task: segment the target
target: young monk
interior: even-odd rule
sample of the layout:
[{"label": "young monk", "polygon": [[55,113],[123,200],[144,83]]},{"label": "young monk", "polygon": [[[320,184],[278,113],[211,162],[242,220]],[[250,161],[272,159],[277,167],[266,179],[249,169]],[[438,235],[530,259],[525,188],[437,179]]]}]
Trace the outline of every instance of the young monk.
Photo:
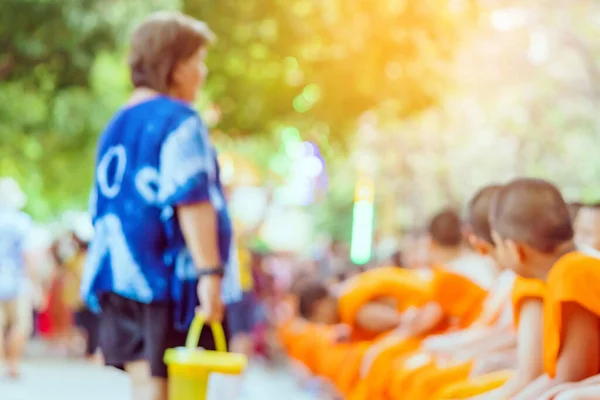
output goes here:
[{"label": "young monk", "polygon": [[[442,388],[450,384],[467,378],[472,371],[492,371],[511,363],[513,357],[508,351],[515,346],[516,338],[512,330],[512,308],[510,302],[510,296],[514,281],[515,275],[512,271],[504,270],[496,279],[489,291],[482,311],[475,322],[467,329],[442,335],[436,335],[424,340],[419,354],[423,363],[416,362],[417,356],[402,361],[402,365],[396,370],[391,384],[390,397],[402,394],[403,399],[431,399]],[[482,188],[468,204],[469,243],[481,254],[491,256],[494,252],[489,221],[489,213],[492,199],[500,186],[493,185]]]},{"label": "young monk", "polygon": [[[450,328],[463,328],[471,324],[479,313],[486,295],[486,290],[483,286],[488,285],[492,275],[476,274],[472,279],[469,275],[473,268],[485,269],[485,264],[482,268],[481,259],[466,251],[463,247],[462,221],[454,210],[445,210],[434,217],[429,224],[430,246],[430,258],[436,263],[430,272],[433,282],[431,296],[427,304],[413,312],[412,322],[406,324],[393,334],[381,340],[372,347],[364,358],[361,366],[363,379],[356,385],[350,399],[377,399],[383,397],[388,388],[394,369],[389,367],[396,360],[419,349],[422,342],[427,336],[446,331]],[[475,281],[482,282],[478,285]]]},{"label": "young monk", "polygon": [[498,192],[491,215],[494,241],[501,261],[523,277],[547,281],[547,291],[544,299],[543,334],[537,337],[537,346],[528,349],[532,363],[543,365],[543,374],[512,398],[520,400],[537,399],[550,389],[564,383],[580,381],[600,372],[600,297],[600,260],[575,250],[572,225],[568,208],[557,188],[547,181],[532,179],[517,179],[507,185]]},{"label": "young monk", "polygon": [[[569,213],[557,190],[545,182],[525,179],[512,182],[497,193],[494,206],[490,212],[494,241],[496,245],[496,255],[501,264],[522,274],[522,266],[511,258],[516,253],[522,257],[528,256],[527,262],[536,262],[540,259],[552,259],[552,255],[539,250],[540,243],[544,241],[544,235],[551,235],[560,229],[572,231]],[[496,391],[489,392],[483,383],[491,377],[486,376],[449,386],[439,395],[442,399],[470,397],[477,394],[483,399],[503,399],[512,398],[543,373],[542,359],[535,354],[541,354],[542,348],[543,316],[543,304],[546,293],[546,285],[541,277],[523,273],[524,277],[517,278],[513,292],[513,304],[515,316],[515,323],[518,328],[518,342],[516,367],[508,381]],[[522,228],[521,234],[526,235],[532,228],[540,230],[539,237],[533,236],[530,242],[516,246],[513,241],[508,248],[500,235],[510,227],[515,233]],[[530,206],[526,201],[534,202],[538,198],[545,196],[552,198],[551,193],[559,204],[553,208],[549,206]],[[515,188],[528,188],[528,192],[512,203],[504,200],[509,199],[505,193],[515,191]],[[516,216],[512,222],[508,217],[509,205]],[[507,216],[498,214],[499,209],[504,210]],[[559,215],[555,214],[557,207]]]},{"label": "young monk", "polygon": [[522,277],[516,278],[512,293],[512,303],[514,322],[517,332],[517,346],[515,354],[514,367],[509,370],[502,370],[478,376],[449,385],[438,392],[435,400],[448,399],[456,399],[475,398],[484,400],[495,399],[508,399],[538,377],[542,369],[541,362],[536,358],[531,356],[531,350],[542,343],[539,339],[543,328],[542,324],[543,316],[543,301],[546,291],[546,286],[544,282],[538,279],[526,279]]},{"label": "young monk", "polygon": [[[361,273],[346,282],[338,293],[335,293],[323,283],[316,281],[304,286],[299,293],[299,314],[314,324],[326,325],[343,324],[348,327],[350,345],[330,342],[328,348],[322,349],[315,346],[316,340],[311,341],[313,353],[326,358],[326,362],[321,362],[319,367],[337,375],[330,377],[341,391],[345,392],[351,387],[357,376],[360,362],[369,342],[380,335],[398,327],[405,320],[404,311],[410,307],[421,306],[429,299],[431,290],[431,280],[418,272],[391,267],[381,267]],[[304,363],[310,365],[310,361]]]},{"label": "young monk", "polygon": [[403,311],[408,307],[423,304],[427,299],[430,292],[430,280],[414,272],[393,267],[380,267],[362,273],[346,282],[338,293],[334,293],[324,284],[316,280],[306,285],[300,290],[299,299],[299,311],[301,316],[314,323],[327,324],[343,323],[350,327],[352,337],[356,339],[372,339],[399,326],[403,320]]},{"label": "young monk", "polygon": [[[600,259],[600,206],[596,204],[591,205],[582,205],[575,219],[574,225],[575,241],[579,250],[583,253],[589,256]],[[545,393],[541,398],[546,399],[554,398],[557,400],[580,400],[600,398],[600,374],[578,383],[574,383],[559,385]],[[549,282],[550,285],[550,277],[557,276],[559,272],[553,268],[550,273]],[[557,290],[553,282],[549,290]]]},{"label": "young monk", "polygon": [[575,241],[578,249],[590,255],[593,255],[600,258],[600,204],[596,204],[592,205],[584,205],[579,210],[574,221]]}]

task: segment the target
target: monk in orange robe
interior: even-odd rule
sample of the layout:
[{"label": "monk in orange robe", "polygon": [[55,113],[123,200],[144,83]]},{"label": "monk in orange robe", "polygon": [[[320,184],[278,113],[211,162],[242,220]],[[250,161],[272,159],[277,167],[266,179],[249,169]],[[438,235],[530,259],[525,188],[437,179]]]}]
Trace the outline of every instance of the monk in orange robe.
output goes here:
[{"label": "monk in orange robe", "polygon": [[321,282],[313,282],[303,287],[299,295],[299,311],[301,316],[314,323],[324,325],[343,324],[348,327],[350,345],[333,340],[321,351],[317,351],[317,340],[313,338],[311,342],[313,353],[322,359],[319,364],[322,372],[327,375],[343,393],[351,388],[357,377],[359,365],[370,341],[382,334],[396,328],[404,322],[403,312],[408,308],[422,305],[430,298],[431,288],[431,280],[429,276],[424,276],[418,272],[394,267],[382,267],[362,273],[348,280],[340,289],[338,293],[334,293]]},{"label": "monk in orange robe", "polygon": [[543,301],[546,291],[546,286],[543,281],[536,279],[526,279],[519,276],[515,282],[512,293],[512,303],[514,323],[517,328],[517,348],[515,360],[515,367],[510,370],[502,370],[493,372],[453,383],[439,390],[432,399],[464,399],[479,396],[483,399],[504,399],[511,398],[511,395],[518,392],[538,377],[542,369],[541,363],[530,355],[529,350],[541,343],[540,336],[543,328]]},{"label": "monk in orange robe", "polygon": [[[519,398],[535,397],[540,399],[571,400],[600,399],[600,344],[600,311],[599,300],[600,278],[597,273],[600,268],[600,207],[596,205],[588,205],[581,208],[575,221],[575,241],[579,250],[566,254],[555,263],[547,274],[548,292],[545,299],[544,310],[544,337],[543,360],[545,374],[520,394]],[[589,374],[597,374],[588,378]],[[544,392],[548,387],[552,388]]]},{"label": "monk in orange robe", "polygon": [[[543,286],[550,268],[563,255],[573,249],[573,233],[570,213],[559,191],[552,185],[544,181],[532,179],[518,179],[504,186],[496,195],[490,216],[497,257],[502,264],[512,269],[530,282],[539,282]],[[522,393],[526,396],[536,385],[537,378],[544,373],[542,360],[543,342],[544,305],[549,291],[545,291],[542,300],[532,297],[520,306],[515,304],[519,333],[518,340],[517,367],[509,381],[494,392],[480,393],[482,399],[495,399],[518,398]],[[461,398],[459,388],[447,388],[442,398]],[[519,291],[519,286],[515,285],[515,290]]]},{"label": "monk in orange robe", "polygon": [[381,340],[369,350],[362,363],[362,379],[352,391],[351,400],[374,399],[384,398],[395,370],[389,366],[408,355],[413,355],[420,347],[423,340],[430,335],[468,326],[472,323],[480,313],[487,293],[486,288],[494,278],[494,274],[485,272],[485,263],[480,256],[465,251],[463,245],[462,223],[457,213],[451,210],[446,210],[435,216],[429,224],[430,246],[430,258],[438,264],[430,271],[433,281],[433,288],[429,302],[418,310],[414,310],[412,320],[393,334]]},{"label": "monk in orange robe", "polygon": [[[467,379],[472,372],[483,372],[496,370],[513,362],[510,350],[516,346],[516,339],[512,323],[513,315],[510,301],[515,275],[512,271],[504,270],[490,288],[481,313],[476,320],[468,329],[441,335],[435,335],[423,341],[420,352],[407,360],[397,361],[398,367],[395,371],[388,393],[389,398],[399,397],[418,400],[434,398],[436,393],[449,384]],[[493,196],[501,186],[491,185],[480,190],[469,203],[467,210],[470,231],[468,237],[473,248],[483,255],[494,255],[489,218],[489,212]],[[473,363],[478,356],[479,364]]]},{"label": "monk in orange robe", "polygon": [[507,185],[498,192],[491,215],[494,241],[503,264],[508,266],[523,277],[547,281],[547,291],[544,299],[543,318],[543,334],[538,337],[539,344],[528,350],[532,361],[543,365],[543,374],[512,398],[522,400],[537,399],[550,389],[564,383],[580,381],[598,373],[600,362],[600,272],[600,260],[582,252],[576,250],[573,238],[573,228],[568,208],[557,188],[547,181],[532,179],[517,179]]}]

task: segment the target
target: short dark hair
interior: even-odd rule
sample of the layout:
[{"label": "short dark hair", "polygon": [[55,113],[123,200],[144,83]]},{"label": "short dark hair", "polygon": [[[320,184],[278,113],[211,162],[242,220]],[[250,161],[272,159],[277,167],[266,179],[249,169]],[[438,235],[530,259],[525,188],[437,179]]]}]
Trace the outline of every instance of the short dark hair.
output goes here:
[{"label": "short dark hair", "polygon": [[512,181],[500,188],[494,197],[492,208],[490,213],[492,228],[503,238],[521,242],[543,253],[551,253],[561,244],[573,239],[573,226],[568,208],[558,188],[550,182],[541,179],[521,178]]},{"label": "short dark hair", "polygon": [[299,305],[299,312],[301,316],[307,319],[310,319],[314,311],[315,302],[329,298],[330,296],[328,289],[323,283],[314,280],[310,282],[307,282],[298,289]]},{"label": "short dark hair", "polygon": [[501,185],[490,185],[484,187],[477,192],[470,201],[467,208],[467,217],[470,228],[473,234],[477,236],[491,244],[493,244],[493,240],[491,234],[491,228],[489,216],[493,200],[495,195],[501,187]]},{"label": "short dark hair", "polygon": [[173,70],[179,62],[189,59],[195,52],[211,43],[214,39],[214,35],[207,25],[203,22],[178,12],[163,12],[155,13],[146,18],[134,31],[131,38],[130,52],[128,61],[131,72],[131,80],[134,87],[146,87],[162,93],[167,93],[171,84]]},{"label": "short dark hair", "polygon": [[454,210],[449,208],[449,209],[444,210],[434,216],[429,223],[428,232],[432,239],[434,241],[441,246],[448,247],[455,247],[460,245],[463,239],[462,232],[462,222],[458,213]]},{"label": "short dark hair", "polygon": [[400,267],[404,267],[405,263],[403,253],[399,250],[398,250],[393,253],[391,258],[393,263],[395,264],[394,266]]}]

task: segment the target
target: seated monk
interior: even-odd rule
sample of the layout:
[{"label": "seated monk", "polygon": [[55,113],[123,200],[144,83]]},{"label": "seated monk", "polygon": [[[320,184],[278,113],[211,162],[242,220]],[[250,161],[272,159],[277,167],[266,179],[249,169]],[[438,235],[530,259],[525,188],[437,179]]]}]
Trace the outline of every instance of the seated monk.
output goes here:
[{"label": "seated monk", "polygon": [[600,204],[582,206],[579,210],[574,221],[574,225],[575,241],[578,249],[587,254],[600,258]]},{"label": "seated monk", "polygon": [[[379,341],[370,348],[362,363],[362,378],[353,390],[351,400],[383,398],[389,386],[394,369],[389,367],[397,360],[419,349],[423,340],[430,335],[469,326],[480,313],[486,294],[486,289],[494,275],[489,272],[491,263],[463,248],[462,223],[457,213],[451,210],[446,210],[435,216],[429,225],[430,244],[429,256],[435,264],[429,272],[432,277],[432,292],[428,303],[421,308],[413,310],[412,319],[398,330]],[[488,274],[482,271],[488,268]]]},{"label": "seated monk", "polygon": [[[600,282],[595,278],[600,260],[600,205],[583,205],[574,222],[575,242],[582,257],[575,262],[574,254],[569,264],[567,256],[555,263],[548,275],[548,292],[545,308],[545,324],[544,339],[547,343],[544,349],[544,361],[546,376],[540,379],[540,385],[555,386],[541,395],[539,399],[575,400],[596,399],[600,398],[600,374],[582,381],[573,383],[559,383],[568,380],[576,381],[591,370],[598,369],[597,364],[599,360],[598,350],[590,346],[596,340],[593,335],[598,335],[598,328],[592,326],[594,320],[599,321],[598,313],[599,309],[594,299],[597,295]],[[573,343],[570,347],[567,341],[583,340],[586,318],[590,320],[587,327],[589,331],[582,348],[577,352]],[[563,338],[556,333],[562,331]],[[577,340],[575,335],[581,335]]]},{"label": "seated monk", "polygon": [[[299,312],[306,320],[322,325],[345,324],[348,328],[350,346],[337,340],[329,342],[330,346],[321,352],[314,351],[327,361],[318,364],[329,373],[337,373],[332,379],[341,392],[350,387],[358,372],[358,366],[366,348],[366,343],[382,334],[398,327],[403,322],[403,312],[410,307],[421,306],[429,299],[431,290],[431,280],[418,272],[391,267],[381,267],[361,273],[345,282],[337,293],[320,282],[314,281],[302,288],[299,295]],[[337,356],[331,358],[332,353]],[[352,369],[348,365],[355,365]]]},{"label": "seated monk", "polygon": [[[530,179],[519,179],[508,184],[498,191],[490,215],[497,256],[502,265],[509,267],[522,276],[515,285],[515,316],[518,327],[518,340],[517,367],[507,383],[494,392],[481,393],[481,399],[498,399],[515,398],[532,391],[535,385],[540,388],[537,378],[543,374],[542,350],[545,325],[544,310],[549,288],[545,282],[548,271],[552,265],[573,247],[572,236],[572,226],[569,212],[565,203],[557,189],[547,182]],[[460,387],[447,388],[442,398],[463,398]],[[527,299],[520,306],[518,302],[519,297]],[[543,298],[538,296],[543,292]]]},{"label": "seated monk", "polygon": [[545,293],[545,285],[543,281],[535,279],[516,278],[512,292],[512,302],[514,325],[517,329],[517,346],[513,368],[509,371],[500,370],[495,372],[484,374],[451,384],[439,390],[432,400],[477,398],[486,399],[508,399],[538,377],[542,370],[542,366],[538,359],[530,356],[530,350],[541,343],[540,338],[543,327],[543,300]]},{"label": "seated monk", "polygon": [[600,364],[600,299],[598,295],[600,287],[600,260],[575,249],[573,237],[573,229],[568,209],[558,189],[549,182],[533,179],[518,179],[503,187],[497,194],[491,215],[493,235],[501,262],[523,277],[546,281],[546,291],[543,310],[543,335],[538,336],[538,342],[543,344],[529,349],[530,357],[543,366],[543,374],[511,398],[520,400],[537,399],[552,388],[565,383],[581,381],[598,373]]},{"label": "seated monk", "polygon": [[[419,353],[405,360],[396,363],[394,373],[388,394],[390,398],[401,397],[407,399],[430,399],[435,398],[436,393],[449,384],[467,379],[472,372],[481,373],[505,368],[513,363],[516,338],[512,322],[513,318],[512,307],[510,301],[515,275],[511,270],[504,270],[490,288],[480,315],[467,329],[439,335],[434,335],[424,340]],[[489,221],[489,214],[492,198],[500,186],[487,186],[479,191],[469,203],[467,211],[470,231],[469,240],[473,248],[482,254],[493,256],[494,251]]]}]

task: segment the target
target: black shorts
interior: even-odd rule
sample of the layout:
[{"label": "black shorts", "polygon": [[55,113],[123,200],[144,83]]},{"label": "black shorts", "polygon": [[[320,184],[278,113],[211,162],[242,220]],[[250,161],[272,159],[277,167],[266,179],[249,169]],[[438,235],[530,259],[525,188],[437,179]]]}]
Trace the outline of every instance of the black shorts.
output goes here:
[{"label": "black shorts", "polygon": [[89,308],[84,307],[84,308],[75,313],[75,321],[77,326],[85,331],[87,337],[86,344],[86,356],[90,356],[94,355],[99,345],[98,342],[98,338],[99,334],[98,329],[98,316],[88,309]]},{"label": "black shorts", "polygon": [[245,293],[242,299],[238,302],[233,303],[228,306],[228,323],[232,337],[234,337],[239,334],[251,334],[253,331],[256,324],[256,303],[253,294]]},{"label": "black shorts", "polygon": [[[123,369],[127,363],[144,360],[149,361],[152,377],[167,378],[167,368],[163,360],[165,351],[170,348],[184,346],[187,334],[174,329],[173,314],[173,306],[169,303],[158,303],[146,304],[137,302],[112,293],[102,295],[100,300],[102,309],[99,319],[99,341],[105,360],[105,364],[116,368]],[[216,348],[210,327],[204,327],[199,343],[200,347],[211,350]],[[224,329],[227,337],[228,330],[224,322]]]}]

